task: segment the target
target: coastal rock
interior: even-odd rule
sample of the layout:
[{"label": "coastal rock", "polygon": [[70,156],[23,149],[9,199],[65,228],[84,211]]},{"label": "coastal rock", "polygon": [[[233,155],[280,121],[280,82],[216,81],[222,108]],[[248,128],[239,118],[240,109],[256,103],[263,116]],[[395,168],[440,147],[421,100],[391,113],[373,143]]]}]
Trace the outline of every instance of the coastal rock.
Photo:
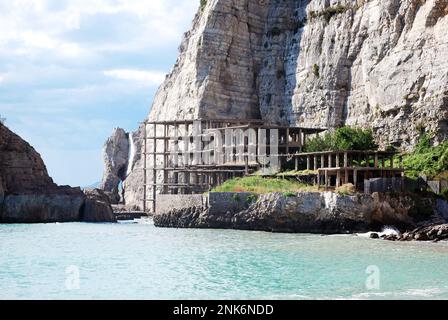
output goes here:
[{"label": "coastal rock", "polygon": [[85,197],[80,188],[61,187],[56,185],[50,177],[42,159],[35,149],[5,126],[0,123],[0,223],[25,223],[78,221],[80,210],[84,202]]},{"label": "coastal rock", "polygon": [[112,221],[110,204],[108,198],[99,190],[83,193],[80,188],[72,188],[68,186],[59,186],[55,184],[48,174],[46,167],[41,157],[31,145],[0,123],[0,223],[40,223],[63,222],[73,222],[80,221],[82,216],[89,221]]},{"label": "coastal rock", "polygon": [[117,203],[120,201],[119,184],[125,180],[128,173],[130,147],[129,134],[120,128],[115,128],[113,134],[106,142],[103,149],[103,154],[105,170],[104,170],[102,182],[99,188],[107,193],[113,203]]},{"label": "coastal rock", "polygon": [[64,222],[74,222],[79,221],[80,211],[85,201],[85,197],[80,189],[72,189],[69,188],[52,193],[54,194],[43,193],[11,195],[7,195],[4,200],[3,209],[0,215],[0,223],[41,223]]},{"label": "coastal rock", "polygon": [[402,241],[437,241],[448,240],[448,224],[436,224],[432,225],[415,228],[415,229],[409,232],[404,233],[402,238],[399,239]]},{"label": "coastal rock", "polygon": [[[351,125],[373,129],[376,140],[383,147],[391,144],[410,150],[423,132],[434,132],[436,143],[446,140],[448,129],[448,68],[446,32],[448,28],[448,2],[444,0],[358,0],[264,1],[242,0],[208,0],[206,5],[196,14],[191,28],[185,35],[180,46],[180,54],[174,66],[155,96],[149,119],[160,120],[211,118],[232,119],[262,118],[269,123],[331,128],[346,125]],[[125,199],[128,204],[141,206],[142,162],[136,158],[134,169],[125,182]],[[136,133],[137,140],[142,140],[143,131],[141,127]],[[142,146],[136,146],[138,154]]]},{"label": "coastal rock", "polygon": [[[154,216],[155,225],[161,227],[200,228],[224,228],[278,232],[316,233],[321,234],[364,232],[374,229],[379,229],[387,225],[393,225],[401,229],[409,228],[416,225],[421,221],[421,217],[414,214],[421,200],[428,205],[427,212],[431,212],[431,216],[440,217],[440,212],[437,211],[436,199],[421,199],[415,200],[417,196],[367,195],[360,195],[348,196],[330,192],[303,192],[294,197],[277,193],[261,195],[258,200],[250,205],[248,209],[237,213],[218,211],[211,207],[197,207],[178,209],[159,213]],[[388,208],[382,212],[382,208]],[[377,213],[381,211],[381,215]]]},{"label": "coastal rock", "polygon": [[117,221],[114,214],[110,201],[109,197],[105,193],[105,192],[99,189],[94,189],[90,190],[84,190],[84,194],[86,195],[86,199],[83,207],[81,211],[81,215],[80,219],[84,222],[115,222]]}]

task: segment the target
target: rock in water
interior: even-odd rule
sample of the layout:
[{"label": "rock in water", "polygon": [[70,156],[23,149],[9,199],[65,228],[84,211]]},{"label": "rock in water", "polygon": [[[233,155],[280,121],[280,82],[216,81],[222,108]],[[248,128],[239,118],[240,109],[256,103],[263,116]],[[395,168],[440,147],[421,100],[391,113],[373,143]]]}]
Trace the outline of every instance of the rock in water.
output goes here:
[{"label": "rock in water", "polygon": [[92,190],[83,190],[86,196],[86,200],[81,214],[81,220],[85,222],[117,222],[108,195],[103,191],[99,189],[94,189]]},{"label": "rock in water", "polygon": [[[192,27],[185,35],[181,45],[179,58],[155,97],[150,116],[150,120],[161,120],[211,118],[261,118],[269,122],[304,126],[333,128],[344,124],[372,128],[379,145],[399,144],[409,148],[416,143],[423,129],[436,133],[436,141],[447,139],[448,68],[446,32],[448,28],[448,1],[442,0],[326,1],[322,0],[298,1],[208,0],[206,6],[195,16]],[[126,181],[125,197],[127,204],[141,206],[143,172],[141,160],[138,160],[133,171]],[[144,131],[140,128],[136,135],[141,140]]]},{"label": "rock in water", "polygon": [[410,241],[414,240],[419,241],[437,241],[448,240],[448,224],[433,224],[417,228],[411,231],[404,234],[400,241]]}]

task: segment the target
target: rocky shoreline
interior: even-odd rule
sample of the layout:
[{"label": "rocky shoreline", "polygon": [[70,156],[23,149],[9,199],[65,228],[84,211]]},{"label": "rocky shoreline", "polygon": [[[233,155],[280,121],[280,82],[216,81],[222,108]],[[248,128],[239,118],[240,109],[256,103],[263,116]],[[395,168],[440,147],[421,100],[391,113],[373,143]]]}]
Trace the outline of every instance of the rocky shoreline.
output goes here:
[{"label": "rocky shoreline", "polygon": [[448,241],[448,224],[429,224],[425,226],[421,226],[410,231],[407,231],[403,233],[394,234],[386,235],[380,237],[377,233],[373,233],[369,236],[374,239],[382,239],[392,241],[433,241],[431,242]]},{"label": "rocky shoreline", "polygon": [[[168,211],[156,213],[154,217],[154,222],[157,227],[186,228],[205,228],[249,230],[273,232],[329,234],[342,234],[366,232],[372,230],[380,230],[385,226],[395,226],[400,230],[413,230],[421,224],[427,224],[429,220],[439,224],[447,222],[446,201],[436,197],[426,196],[382,194],[365,195],[361,194],[350,196],[329,192],[303,192],[294,196],[277,193],[262,195],[254,202],[248,205],[247,209],[237,212],[215,210],[213,207],[200,206],[172,209]],[[411,239],[417,231],[406,236]],[[446,236],[443,230],[440,236]],[[432,232],[432,237],[437,234]]]}]

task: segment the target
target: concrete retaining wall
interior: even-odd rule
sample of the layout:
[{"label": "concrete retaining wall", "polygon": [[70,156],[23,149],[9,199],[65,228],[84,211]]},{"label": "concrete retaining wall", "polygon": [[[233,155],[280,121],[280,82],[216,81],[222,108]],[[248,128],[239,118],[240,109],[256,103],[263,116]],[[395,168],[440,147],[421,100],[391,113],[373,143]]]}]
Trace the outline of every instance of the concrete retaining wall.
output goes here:
[{"label": "concrete retaining wall", "polygon": [[400,177],[398,178],[377,178],[366,180],[364,182],[364,193],[371,194],[377,192],[383,193],[394,192],[414,192],[419,189],[418,183],[412,180]]},{"label": "concrete retaining wall", "polygon": [[195,207],[202,207],[205,209],[209,209],[212,214],[224,214],[228,212],[235,213],[248,209],[251,203],[256,200],[256,197],[250,193],[210,193],[207,195],[170,195],[162,194],[157,196],[156,205],[156,214],[162,214],[167,213],[175,209],[185,209]]},{"label": "concrete retaining wall", "polygon": [[167,213],[175,209],[182,209],[196,207],[205,207],[205,197],[207,196],[201,195],[176,195],[158,194],[156,202],[156,214],[162,214]]}]

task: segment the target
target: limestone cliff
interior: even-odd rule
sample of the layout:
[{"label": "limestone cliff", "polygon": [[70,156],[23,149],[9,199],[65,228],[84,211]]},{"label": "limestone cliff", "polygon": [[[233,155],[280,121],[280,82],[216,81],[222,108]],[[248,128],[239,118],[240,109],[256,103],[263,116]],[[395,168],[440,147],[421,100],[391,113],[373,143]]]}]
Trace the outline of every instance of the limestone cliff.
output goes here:
[{"label": "limestone cliff", "polygon": [[[435,144],[447,138],[448,126],[448,10],[448,0],[208,0],[206,5],[195,16],[191,30],[186,33],[181,45],[179,58],[155,97],[149,118],[153,120],[207,118],[261,118],[269,122],[314,127],[337,127],[345,124],[372,128],[381,146],[392,144],[406,148],[414,145],[423,131],[435,133]],[[133,170],[125,181],[125,197],[129,203],[138,205],[142,192],[142,176],[141,163],[137,157]],[[142,138],[142,128],[134,136]]]}]

